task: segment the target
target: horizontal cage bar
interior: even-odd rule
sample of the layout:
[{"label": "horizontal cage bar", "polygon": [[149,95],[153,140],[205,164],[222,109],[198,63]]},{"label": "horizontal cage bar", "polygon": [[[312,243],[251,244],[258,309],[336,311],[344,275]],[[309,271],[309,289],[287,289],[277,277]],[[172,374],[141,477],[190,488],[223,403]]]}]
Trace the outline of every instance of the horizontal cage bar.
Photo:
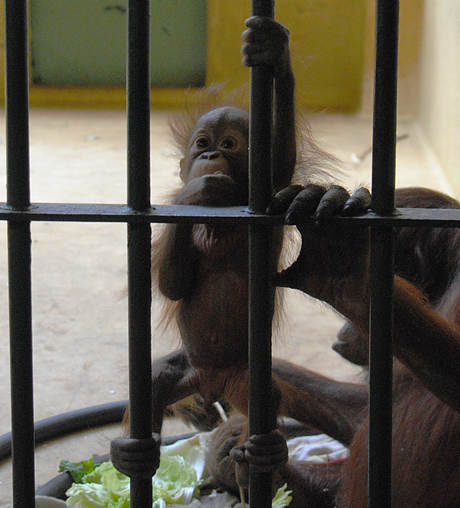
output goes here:
[{"label": "horizontal cage bar", "polygon": [[[13,210],[4,203],[0,203],[0,220],[11,221],[18,221],[82,222],[148,223],[230,223],[234,221],[239,221],[243,224],[266,224],[279,225],[284,223],[284,216],[270,216],[263,214],[253,213],[241,207],[206,207],[187,205],[156,205],[146,212],[136,212],[125,205],[109,204],[66,204],[44,203],[34,204],[27,210]],[[425,227],[460,227],[460,209],[440,209],[400,208],[394,216],[378,216],[371,212],[357,217],[336,217],[331,220],[359,226]],[[305,222],[313,221],[313,218],[305,218]]]}]

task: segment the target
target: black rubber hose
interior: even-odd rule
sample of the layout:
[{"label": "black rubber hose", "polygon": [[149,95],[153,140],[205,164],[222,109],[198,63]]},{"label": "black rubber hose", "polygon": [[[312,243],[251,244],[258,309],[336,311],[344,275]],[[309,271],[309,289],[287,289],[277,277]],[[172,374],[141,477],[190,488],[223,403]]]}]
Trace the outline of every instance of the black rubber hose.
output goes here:
[{"label": "black rubber hose", "polygon": [[[50,441],[67,435],[113,424],[121,423],[128,401],[117,402],[94,406],[73,411],[45,419],[35,423],[34,427],[35,433],[35,445]],[[65,499],[65,493],[72,485],[73,479],[70,473],[66,472],[60,474],[43,485],[36,490],[36,495],[48,496]],[[289,437],[301,435],[315,434],[317,431],[311,431],[297,422],[289,421],[280,426]],[[11,457],[11,432],[0,436],[0,463]],[[171,444],[181,439],[188,439],[198,432],[192,433],[170,437],[163,440],[164,445]],[[94,459],[95,463],[99,463],[110,460],[109,453]]]},{"label": "black rubber hose", "polygon": [[[50,441],[63,436],[121,422],[128,403],[126,400],[117,402],[94,406],[73,411],[45,419],[35,423],[34,427],[35,433],[35,445]],[[11,457],[11,444],[12,436],[10,432],[0,436],[0,463],[5,460]]]}]

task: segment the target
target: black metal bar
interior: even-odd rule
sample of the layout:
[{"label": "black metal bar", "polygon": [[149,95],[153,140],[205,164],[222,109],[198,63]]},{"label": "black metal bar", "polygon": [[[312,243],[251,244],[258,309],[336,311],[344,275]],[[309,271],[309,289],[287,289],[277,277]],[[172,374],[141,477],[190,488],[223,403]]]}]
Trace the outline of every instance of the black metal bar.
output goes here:
[{"label": "black metal bar", "polygon": [[[42,221],[65,222],[136,223],[140,224],[157,223],[176,223],[197,222],[211,224],[233,223],[237,221],[243,224],[254,224],[279,225],[284,224],[284,216],[268,216],[264,214],[253,213],[240,207],[211,208],[189,205],[160,205],[145,212],[135,212],[125,205],[74,204],[48,203],[33,204],[29,210],[21,211],[11,209],[4,203],[0,203],[0,220],[20,222],[35,222]],[[460,209],[437,209],[401,208],[395,216],[380,216],[370,213],[357,217],[344,218],[338,217],[331,219],[339,224],[346,222],[348,226],[406,227],[442,227],[447,228],[460,227]],[[306,222],[314,220],[311,218],[305,218]]]},{"label": "black metal bar", "polygon": [[128,7],[128,59],[127,92],[128,138],[128,204],[134,211],[144,211],[150,208],[150,0],[129,0]]},{"label": "black metal bar", "polygon": [[[249,207],[251,211],[261,213],[265,211],[268,202],[271,198],[273,189],[272,178],[272,163],[271,150],[266,148],[271,146],[273,122],[273,99],[274,83],[271,70],[265,66],[251,67],[250,76],[250,141],[249,162],[250,166],[249,183]],[[274,0],[252,0],[252,15],[274,18]]]},{"label": "black metal bar", "polygon": [[[272,257],[271,259],[273,226],[254,225],[250,227],[250,252],[249,315],[249,435],[268,433],[276,428],[277,407],[272,395],[272,381],[271,338],[273,311],[274,290],[271,278]],[[271,507],[272,497],[272,473],[261,473],[250,470],[249,502],[250,506],[263,507]]]},{"label": "black metal bar", "polygon": [[7,197],[8,205],[16,209],[26,209],[30,204],[29,161],[29,122],[28,59],[27,0],[5,0],[5,33],[6,55],[6,111],[7,125],[6,129],[7,139],[7,167],[8,174]]},{"label": "black metal bar", "polygon": [[[31,242],[30,221],[20,223],[12,222],[8,223],[8,249],[11,383],[13,482],[13,505],[28,508],[35,508],[33,385],[32,318],[31,277]],[[6,59],[7,179],[7,206],[17,210],[26,210],[30,204],[29,161],[28,73],[27,0],[5,0]]]},{"label": "black metal bar", "polygon": [[34,490],[34,426],[33,403],[33,371],[31,289],[31,247],[30,224],[10,222],[8,226],[8,253],[9,287],[10,341],[11,388],[12,429],[13,485],[13,505],[28,508],[35,507]]},{"label": "black metal bar", "polygon": [[[273,226],[269,225],[251,225],[249,232],[249,425],[249,435],[267,433],[276,428],[276,417],[277,409],[272,401],[271,370],[271,326],[273,314],[274,291],[271,280]],[[273,192],[271,150],[266,147],[271,147],[273,120],[273,78],[270,70],[264,66],[251,67],[250,138],[249,165],[249,209],[253,212],[260,213],[264,212]],[[249,503],[251,507],[270,507],[272,500],[272,473],[257,473],[250,468]],[[274,2],[270,0],[252,0],[252,14],[274,18]]]},{"label": "black metal bar", "polygon": [[[370,365],[369,452],[369,467],[368,496],[370,508],[391,508],[392,434],[393,315],[394,277],[394,231],[392,227],[381,227],[371,229],[371,268]],[[372,209],[379,215],[388,216],[394,215],[397,106],[397,84],[398,28],[399,4],[398,0],[378,0],[376,15],[376,42],[373,144]]]},{"label": "black metal bar", "polygon": [[[137,439],[147,439],[151,437],[152,428],[151,359],[151,278],[150,274],[151,252],[151,233],[149,224],[140,224],[129,223],[128,228],[128,301],[129,323],[129,386],[130,408],[130,437]],[[144,212],[150,209],[150,0],[128,0],[128,68],[127,85],[128,143],[128,206],[135,212]],[[152,480],[133,477],[131,481],[131,508],[150,508],[152,504]]]},{"label": "black metal bar", "polygon": [[399,4],[398,0],[377,0],[376,23],[375,84],[374,96],[373,145],[372,204],[374,212],[380,215],[389,215],[394,214],[395,178],[396,136],[397,108],[398,28]]},{"label": "black metal bar", "polygon": [[371,233],[371,306],[370,333],[371,337],[370,346],[369,398],[370,402],[369,415],[369,508],[391,508],[392,429],[392,377],[393,355],[393,305],[394,283],[394,241],[392,228],[372,228]]}]

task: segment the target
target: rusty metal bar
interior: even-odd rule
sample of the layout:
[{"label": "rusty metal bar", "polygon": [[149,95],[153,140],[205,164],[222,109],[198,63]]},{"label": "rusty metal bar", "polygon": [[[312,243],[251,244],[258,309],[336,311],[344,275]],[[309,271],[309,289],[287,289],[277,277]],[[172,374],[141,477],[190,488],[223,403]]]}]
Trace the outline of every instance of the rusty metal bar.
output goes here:
[{"label": "rusty metal bar", "polygon": [[[11,386],[13,481],[13,505],[28,508],[35,508],[33,380],[32,307],[31,284],[31,234],[29,221],[20,222],[10,221],[8,225],[8,254]],[[6,84],[7,182],[7,206],[12,210],[27,210],[30,204],[28,86],[28,53],[27,0],[5,0]]]},{"label": "rusty metal bar", "polygon": [[[251,225],[249,229],[249,427],[250,435],[267,433],[276,428],[277,409],[272,402],[271,369],[271,327],[273,314],[274,290],[271,280],[271,266],[273,227],[269,225]],[[273,121],[273,102],[274,82],[270,70],[264,66],[251,67],[250,79],[251,91],[250,114],[249,177],[249,208],[251,212],[263,213],[273,193],[271,148]],[[251,507],[270,507],[272,502],[272,473],[257,473],[250,468],[249,503]],[[252,0],[252,14],[274,18],[274,2],[270,0]]]},{"label": "rusty metal bar", "polygon": [[[371,228],[371,271],[370,358],[369,456],[368,501],[370,508],[391,508],[392,434],[392,405],[394,282],[394,231],[391,226]],[[373,140],[372,210],[380,216],[390,216],[394,214],[397,107],[398,20],[399,12],[399,0],[378,0],[376,14],[376,41]]]},{"label": "rusty metal bar", "polygon": [[[151,278],[150,274],[151,256],[151,232],[149,223],[128,223],[128,303],[129,325],[129,389],[130,411],[130,438],[147,439],[151,437],[152,428],[151,359]],[[128,206],[135,214],[150,210],[150,0],[128,0],[128,64],[127,87],[128,145]],[[152,484],[151,479],[131,477],[131,508],[150,508],[152,504]]]}]

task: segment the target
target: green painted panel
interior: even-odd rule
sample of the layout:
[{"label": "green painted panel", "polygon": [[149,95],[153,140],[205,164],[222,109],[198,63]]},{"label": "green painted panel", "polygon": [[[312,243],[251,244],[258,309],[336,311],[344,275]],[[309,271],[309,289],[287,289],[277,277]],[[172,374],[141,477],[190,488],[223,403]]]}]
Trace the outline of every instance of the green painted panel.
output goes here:
[{"label": "green painted panel", "polygon": [[[33,82],[48,85],[121,85],[126,83],[125,59],[126,53],[126,0],[30,0],[32,38],[31,45]],[[201,86],[205,84],[206,70],[206,28],[207,24],[206,9],[206,0],[151,0],[151,68],[152,86]]]}]

